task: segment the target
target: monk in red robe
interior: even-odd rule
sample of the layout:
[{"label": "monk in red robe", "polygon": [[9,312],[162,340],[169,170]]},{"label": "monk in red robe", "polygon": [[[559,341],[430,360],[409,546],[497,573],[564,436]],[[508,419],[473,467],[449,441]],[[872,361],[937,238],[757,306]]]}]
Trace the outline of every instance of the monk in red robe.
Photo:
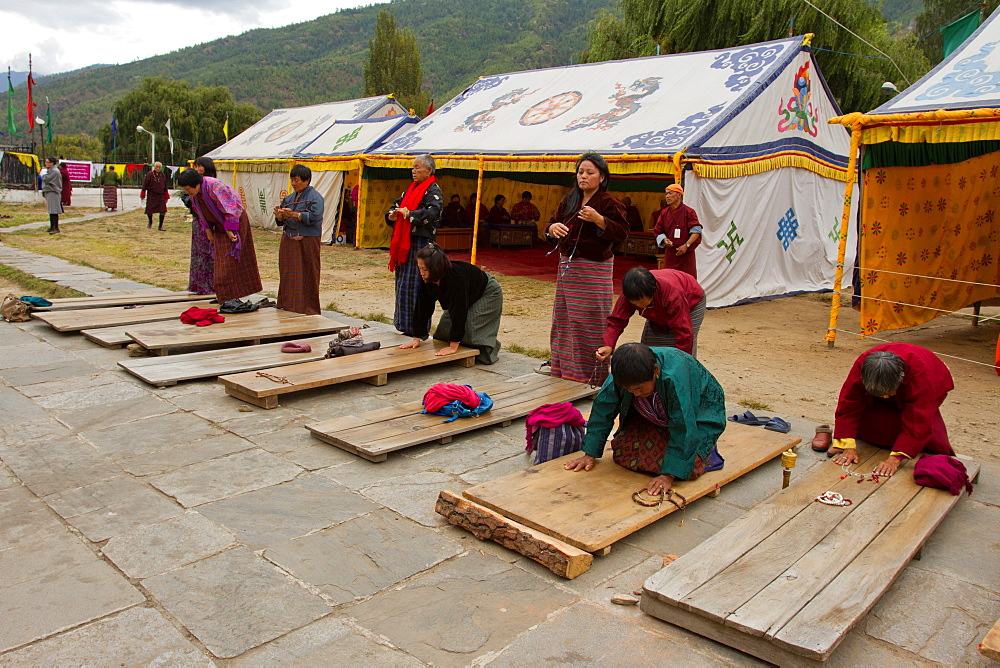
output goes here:
[{"label": "monk in red robe", "polygon": [[697,279],[697,270],[694,249],[699,245],[703,230],[696,213],[691,207],[684,205],[682,200],[684,191],[679,184],[669,184],[665,190],[666,208],[662,209],[652,231],[656,238],[657,244],[664,249],[664,267],[682,271]]},{"label": "monk in red robe", "polygon": [[890,450],[889,458],[877,465],[873,472],[879,475],[892,475],[908,460],[915,458],[922,452],[954,455],[940,408],[954,383],[948,368],[934,353],[920,346],[904,343],[890,343],[875,347],[864,353],[854,363],[842,388],[836,412],[833,443],[828,453],[836,464],[849,465],[859,461],[854,440],[859,438],[873,445]]}]

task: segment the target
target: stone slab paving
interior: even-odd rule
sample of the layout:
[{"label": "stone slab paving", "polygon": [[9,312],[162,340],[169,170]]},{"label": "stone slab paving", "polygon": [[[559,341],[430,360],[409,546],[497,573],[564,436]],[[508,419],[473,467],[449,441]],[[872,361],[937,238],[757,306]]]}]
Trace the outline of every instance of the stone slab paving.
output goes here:
[{"label": "stone slab paving", "polygon": [[[538,361],[511,354],[492,367],[438,367],[395,374],[383,388],[356,383],[291,396],[272,412],[251,408],[225,394],[213,378],[153,389],[117,368],[126,352],[98,347],[77,335],[59,334],[36,320],[0,328],[0,571],[0,665],[159,664],[450,666],[577,664],[763,665],[754,658],[611,602],[612,596],[631,593],[662,566],[663,554],[681,555],[780,489],[781,467],[775,460],[725,487],[718,498],[706,498],[625,539],[576,580],[566,581],[520,555],[447,524],[432,511],[439,490],[457,490],[525,468],[523,420],[462,435],[448,445],[426,444],[395,453],[376,465],[312,438],[303,424],[417,399],[433,382],[483,383],[532,372]],[[956,507],[892,589],[845,640],[828,665],[985,665],[975,646],[1000,615],[1000,578],[996,564],[1000,518],[1000,464],[986,461],[976,493]],[[0,246],[0,261],[93,292],[110,293],[109,285],[154,290],[59,260]],[[803,448],[794,477],[829,462]],[[784,415],[807,443],[815,425]]]}]

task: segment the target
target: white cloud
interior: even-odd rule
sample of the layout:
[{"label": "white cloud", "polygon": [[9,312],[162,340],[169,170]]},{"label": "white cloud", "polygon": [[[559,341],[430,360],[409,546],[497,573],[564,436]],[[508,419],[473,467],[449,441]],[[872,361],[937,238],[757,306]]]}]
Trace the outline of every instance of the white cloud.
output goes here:
[{"label": "white cloud", "polygon": [[34,73],[49,74],[76,69],[97,63],[116,64],[130,62],[231,35],[239,34],[256,27],[274,27],[307,21],[343,8],[372,4],[372,0],[259,0],[249,3],[244,0],[204,0],[193,6],[186,0],[54,0],[42,6],[25,3],[6,3],[0,11],[0,25],[4,25],[4,38],[0,43],[0,66],[20,71],[28,69],[28,53],[32,53]]}]

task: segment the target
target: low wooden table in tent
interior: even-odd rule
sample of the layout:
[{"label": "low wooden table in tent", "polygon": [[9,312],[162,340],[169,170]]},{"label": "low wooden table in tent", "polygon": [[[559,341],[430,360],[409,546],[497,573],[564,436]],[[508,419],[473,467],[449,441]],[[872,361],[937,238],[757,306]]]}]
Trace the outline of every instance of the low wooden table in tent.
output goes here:
[{"label": "low wooden table in tent", "polygon": [[114,306],[159,304],[175,302],[210,300],[215,298],[215,294],[201,295],[183,291],[179,292],[152,294],[120,294],[75,298],[64,298],[50,300],[53,305],[45,307],[32,307],[33,310],[42,311],[71,310],[112,307]]},{"label": "low wooden table in tent", "polygon": [[542,404],[573,401],[593,395],[598,391],[585,384],[532,373],[528,375],[500,382],[474,387],[477,392],[486,392],[494,401],[494,406],[487,412],[473,418],[460,418],[449,423],[443,416],[423,413],[422,399],[360,414],[332,419],[305,426],[317,438],[373,462],[386,461],[388,453],[427,442],[448,443],[456,435],[498,424],[508,426],[513,420],[524,416]]},{"label": "low wooden table in tent", "polygon": [[[276,342],[222,349],[203,351],[160,357],[132,358],[118,362],[119,366],[135,376],[154,386],[163,387],[175,385],[178,381],[215,377],[249,371],[254,371],[323,359],[330,341],[335,338],[333,334],[295,340],[307,344],[313,349],[307,353],[287,353],[280,351],[284,342]],[[384,332],[372,334],[365,332],[365,342],[379,341],[383,346],[396,346],[411,341],[411,337],[393,332]]]},{"label": "low wooden table in tent", "polygon": [[[613,462],[609,445],[604,455],[590,472],[570,472],[563,468],[564,462],[580,455],[576,453],[465,489],[461,499],[449,491],[442,492],[436,509],[452,523],[469,530],[482,539],[489,538],[541,563],[563,577],[572,578],[587,570],[592,560],[591,553],[604,556],[615,542],[676,511],[677,507],[667,501],[657,507],[645,507],[632,501],[632,493],[646,488],[651,476],[624,469]],[[716,496],[723,486],[781,454],[802,440],[797,437],[730,422],[718,442],[718,448],[726,463],[722,470],[705,474],[696,480],[675,482],[672,487],[690,503],[706,495]],[[510,540],[511,535],[521,536],[519,540]]]},{"label": "low wooden table in tent", "polygon": [[[645,581],[640,607],[646,613],[780,666],[826,661],[850,630],[867,614],[921,548],[960,497],[941,490],[918,486],[913,480],[911,464],[881,483],[844,476],[840,467],[829,463],[799,478],[767,502],[760,505]],[[861,446],[859,472],[869,472],[886,457],[887,451]],[[853,502],[847,506],[828,506],[814,499],[828,491],[838,492]],[[975,480],[980,465],[963,457],[969,476]]]},{"label": "low wooden table in tent", "polygon": [[208,300],[201,300],[160,304],[119,306],[70,310],[60,310],[48,312],[33,312],[31,317],[44,321],[56,330],[62,332],[73,332],[82,330],[133,325],[142,323],[173,320],[178,320],[181,314],[189,308],[217,308]]},{"label": "low wooden table in tent", "polygon": [[234,314],[223,314],[227,321],[204,327],[184,324],[178,320],[173,322],[159,322],[84,330],[80,332],[87,338],[109,348],[135,342],[157,355],[164,355],[177,348],[200,347],[211,347],[243,342],[254,344],[273,339],[287,339],[310,336],[345,329],[347,325],[320,315],[306,315],[267,308],[250,313]]},{"label": "low wooden table in tent", "polygon": [[221,376],[219,380],[224,386],[228,395],[267,409],[277,408],[280,395],[358,380],[378,386],[387,384],[388,374],[432,365],[452,363],[467,367],[473,366],[479,353],[477,349],[460,346],[455,354],[436,357],[435,352],[446,346],[444,342],[434,340],[415,349],[400,349],[395,346],[381,348],[377,350],[271,369],[265,375],[261,372],[248,372]]}]

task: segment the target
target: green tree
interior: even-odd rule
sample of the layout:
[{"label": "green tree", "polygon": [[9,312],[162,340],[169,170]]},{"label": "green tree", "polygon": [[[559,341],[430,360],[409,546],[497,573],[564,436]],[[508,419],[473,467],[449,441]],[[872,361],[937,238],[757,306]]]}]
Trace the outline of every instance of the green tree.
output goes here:
[{"label": "green tree", "polygon": [[[251,104],[237,105],[226,86],[191,86],[188,82],[168,80],[164,77],[147,77],[142,80],[138,88],[131,91],[114,105],[113,112],[117,122],[117,148],[115,152],[118,162],[139,163],[149,161],[151,140],[149,135],[136,129],[140,125],[155,135],[156,159],[167,164],[180,165],[225,143],[223,126],[228,112],[230,138],[243,131],[262,117],[261,111]],[[106,158],[112,160],[112,131],[109,123],[99,131]],[[171,123],[171,131],[174,141],[174,152],[170,152],[166,123],[169,116]]]},{"label": "green tree", "polygon": [[927,71],[931,65],[917,47],[913,36],[893,37],[878,9],[864,0],[831,0],[823,3],[825,11],[892,58],[905,73],[905,80],[890,61],[801,0],[775,0],[766,4],[750,0],[619,0],[617,12],[604,12],[593,25],[588,48],[580,57],[586,62],[656,55],[658,46],[661,53],[679,53],[726,48],[787,37],[790,24],[797,34],[814,33],[815,56],[832,91],[844,111],[869,111],[881,103],[881,84],[887,80],[897,82],[901,89]]},{"label": "green tree", "polygon": [[423,113],[429,105],[430,95],[423,87],[423,75],[419,51],[415,34],[408,28],[402,29],[397,26],[394,12],[382,8],[378,15],[374,35],[369,41],[368,57],[364,65],[365,96],[393,94],[400,104],[419,113]]},{"label": "green tree", "polygon": [[931,62],[935,64],[943,60],[943,41],[940,29],[972,11],[977,10],[981,12],[981,18],[985,19],[998,7],[1000,0],[985,0],[977,5],[971,6],[969,0],[924,0],[923,10],[917,17],[917,33],[922,36],[919,44],[924,53]]},{"label": "green tree", "polygon": [[51,153],[57,156],[64,156],[66,159],[103,162],[104,148],[101,140],[86,133],[81,133],[73,135],[54,134],[51,149]]}]

